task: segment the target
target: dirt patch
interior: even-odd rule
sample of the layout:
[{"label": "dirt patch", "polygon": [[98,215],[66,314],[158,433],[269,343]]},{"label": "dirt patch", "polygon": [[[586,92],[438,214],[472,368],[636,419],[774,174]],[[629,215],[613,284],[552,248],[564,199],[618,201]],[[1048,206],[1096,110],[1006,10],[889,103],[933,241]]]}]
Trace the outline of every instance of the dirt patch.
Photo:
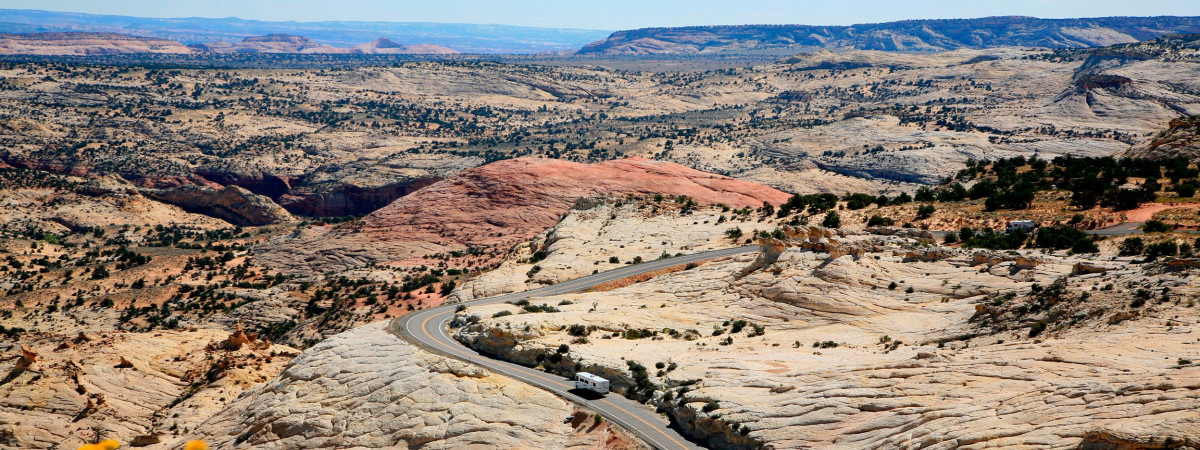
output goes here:
[{"label": "dirt patch", "polygon": [[1183,208],[1195,210],[1195,206],[1187,206],[1170,203],[1166,204],[1158,203],[1150,203],[1142,206],[1136,209],[1125,212],[1126,220],[1130,222],[1143,222],[1152,219],[1157,213],[1176,208]]}]

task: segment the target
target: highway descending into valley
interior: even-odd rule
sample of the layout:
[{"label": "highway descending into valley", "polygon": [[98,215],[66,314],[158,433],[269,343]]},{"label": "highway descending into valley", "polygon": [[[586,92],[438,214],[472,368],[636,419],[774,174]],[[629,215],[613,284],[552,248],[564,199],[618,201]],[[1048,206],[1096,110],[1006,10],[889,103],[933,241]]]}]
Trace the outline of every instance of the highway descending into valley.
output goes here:
[{"label": "highway descending into valley", "polygon": [[710,251],[641,263],[587,276],[546,287],[423,310],[397,318],[392,324],[404,338],[426,349],[485,367],[495,372],[544,388],[593,410],[640,437],[647,443],[659,449],[698,449],[703,447],[687,440],[669,426],[667,420],[644,405],[613,392],[599,399],[589,400],[570,391],[574,389],[574,380],[523,366],[490,358],[473,351],[449,336],[447,329],[459,306],[463,304],[467,307],[584,291],[599,284],[668,267],[715,258],[758,251],[759,247],[754,245],[742,247]]},{"label": "highway descending into valley", "polygon": [[[599,284],[664,268],[688,263],[758,251],[758,245],[710,251],[641,263],[587,276],[550,286],[466,302],[441,306],[412,313],[395,319],[392,326],[402,337],[425,349],[472,363],[527,383],[541,387],[593,410],[640,437],[647,443],[659,449],[697,449],[702,447],[686,439],[676,430],[669,427],[667,420],[644,405],[615,393],[596,399],[587,399],[574,392],[574,381],[564,377],[482,355],[453,339],[448,332],[448,325],[455,315],[457,307],[499,303],[583,291]],[[1111,236],[1138,233],[1137,227],[1141,223],[1127,223],[1092,232],[1096,234]]]}]

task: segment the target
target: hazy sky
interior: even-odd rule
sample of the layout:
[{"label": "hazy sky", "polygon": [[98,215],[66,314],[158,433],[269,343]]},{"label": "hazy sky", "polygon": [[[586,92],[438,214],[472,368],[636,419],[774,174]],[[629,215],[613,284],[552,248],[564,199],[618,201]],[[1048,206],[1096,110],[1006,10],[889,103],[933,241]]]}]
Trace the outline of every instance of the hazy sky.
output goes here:
[{"label": "hazy sky", "polygon": [[538,0],[420,0],[194,0],[0,0],[0,8],[33,9],[155,17],[238,17],[247,19],[313,21],[334,20],[361,20],[507,24],[535,26],[604,29],[623,29],[654,26],[779,23],[829,25],[879,22],[909,19],[942,18],[964,18],[1003,15],[1022,15],[1049,18],[1077,17],[1179,15],[1200,16],[1200,0],[794,0],[790,1],[770,0],[578,0],[560,1]]}]

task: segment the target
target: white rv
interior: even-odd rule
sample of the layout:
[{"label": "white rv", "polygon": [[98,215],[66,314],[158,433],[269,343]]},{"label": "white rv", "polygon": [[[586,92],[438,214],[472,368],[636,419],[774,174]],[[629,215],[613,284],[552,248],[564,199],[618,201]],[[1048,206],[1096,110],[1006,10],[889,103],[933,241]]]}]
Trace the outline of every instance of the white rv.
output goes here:
[{"label": "white rv", "polygon": [[1035,227],[1035,223],[1031,220],[1014,220],[1009,223],[1006,230],[1007,232],[1022,231],[1028,232],[1033,230]]},{"label": "white rv", "polygon": [[577,372],[575,381],[576,389],[580,389],[592,391],[599,394],[607,394],[609,391],[609,380],[587,372]]}]

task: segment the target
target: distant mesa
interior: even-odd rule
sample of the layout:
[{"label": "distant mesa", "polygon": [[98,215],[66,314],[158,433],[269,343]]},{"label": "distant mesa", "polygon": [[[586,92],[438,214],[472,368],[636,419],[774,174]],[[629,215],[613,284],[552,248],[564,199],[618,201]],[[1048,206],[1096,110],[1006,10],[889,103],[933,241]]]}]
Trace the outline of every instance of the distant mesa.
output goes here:
[{"label": "distant mesa", "polygon": [[[313,22],[249,20],[234,17],[214,18],[190,17],[161,18],[90,14],[39,10],[0,8],[0,33],[73,32],[116,33],[167,39],[190,45],[224,41],[236,45],[243,37],[277,34],[306,36],[316,42],[345,49],[383,37],[404,45],[436,44],[467,53],[484,54],[531,54],[548,51],[572,51],[609,35],[613,30],[553,28],[483,24],[372,21],[321,21]],[[417,48],[410,53],[422,53],[437,50]],[[55,6],[57,2],[45,1],[46,7]]]},{"label": "distant mesa", "polygon": [[79,56],[150,53],[169,54],[238,53],[303,54],[402,54],[417,55],[422,54],[437,55],[458,54],[455,50],[440,45],[430,44],[403,45],[385,38],[347,48],[318,43],[305,36],[282,34],[271,34],[260,36],[248,36],[237,42],[218,41],[188,46],[171,40],[111,33],[69,32],[50,33],[0,34],[0,55],[18,55]]},{"label": "distant mesa", "polygon": [[263,36],[249,36],[235,43],[221,41],[194,45],[191,47],[199,52],[224,53],[346,53],[345,49],[315,43],[307,37],[281,34],[272,34]]},{"label": "distant mesa", "polygon": [[65,32],[56,33],[0,34],[0,54],[10,55],[15,54],[49,55],[64,56],[72,55],[77,56],[147,53],[185,54],[194,51],[179,42],[163,39],[107,33]]},{"label": "distant mesa", "polygon": [[434,55],[457,54],[459,52],[450,48],[434,44],[425,44],[403,45],[382,37],[371,42],[357,45],[351,48],[352,52],[364,54],[430,54]]},{"label": "distant mesa", "polygon": [[1200,33],[1200,17],[1120,17],[1061,19],[1042,19],[1029,17],[1007,16],[972,19],[918,20],[844,26],[778,25],[705,26],[664,28],[647,28],[614,32],[606,39],[589,44],[578,50],[579,54],[626,55],[736,53],[779,49],[878,50],[885,51],[924,52],[1016,46],[1021,47],[1063,48],[1096,47],[1149,40],[1168,34]]}]

